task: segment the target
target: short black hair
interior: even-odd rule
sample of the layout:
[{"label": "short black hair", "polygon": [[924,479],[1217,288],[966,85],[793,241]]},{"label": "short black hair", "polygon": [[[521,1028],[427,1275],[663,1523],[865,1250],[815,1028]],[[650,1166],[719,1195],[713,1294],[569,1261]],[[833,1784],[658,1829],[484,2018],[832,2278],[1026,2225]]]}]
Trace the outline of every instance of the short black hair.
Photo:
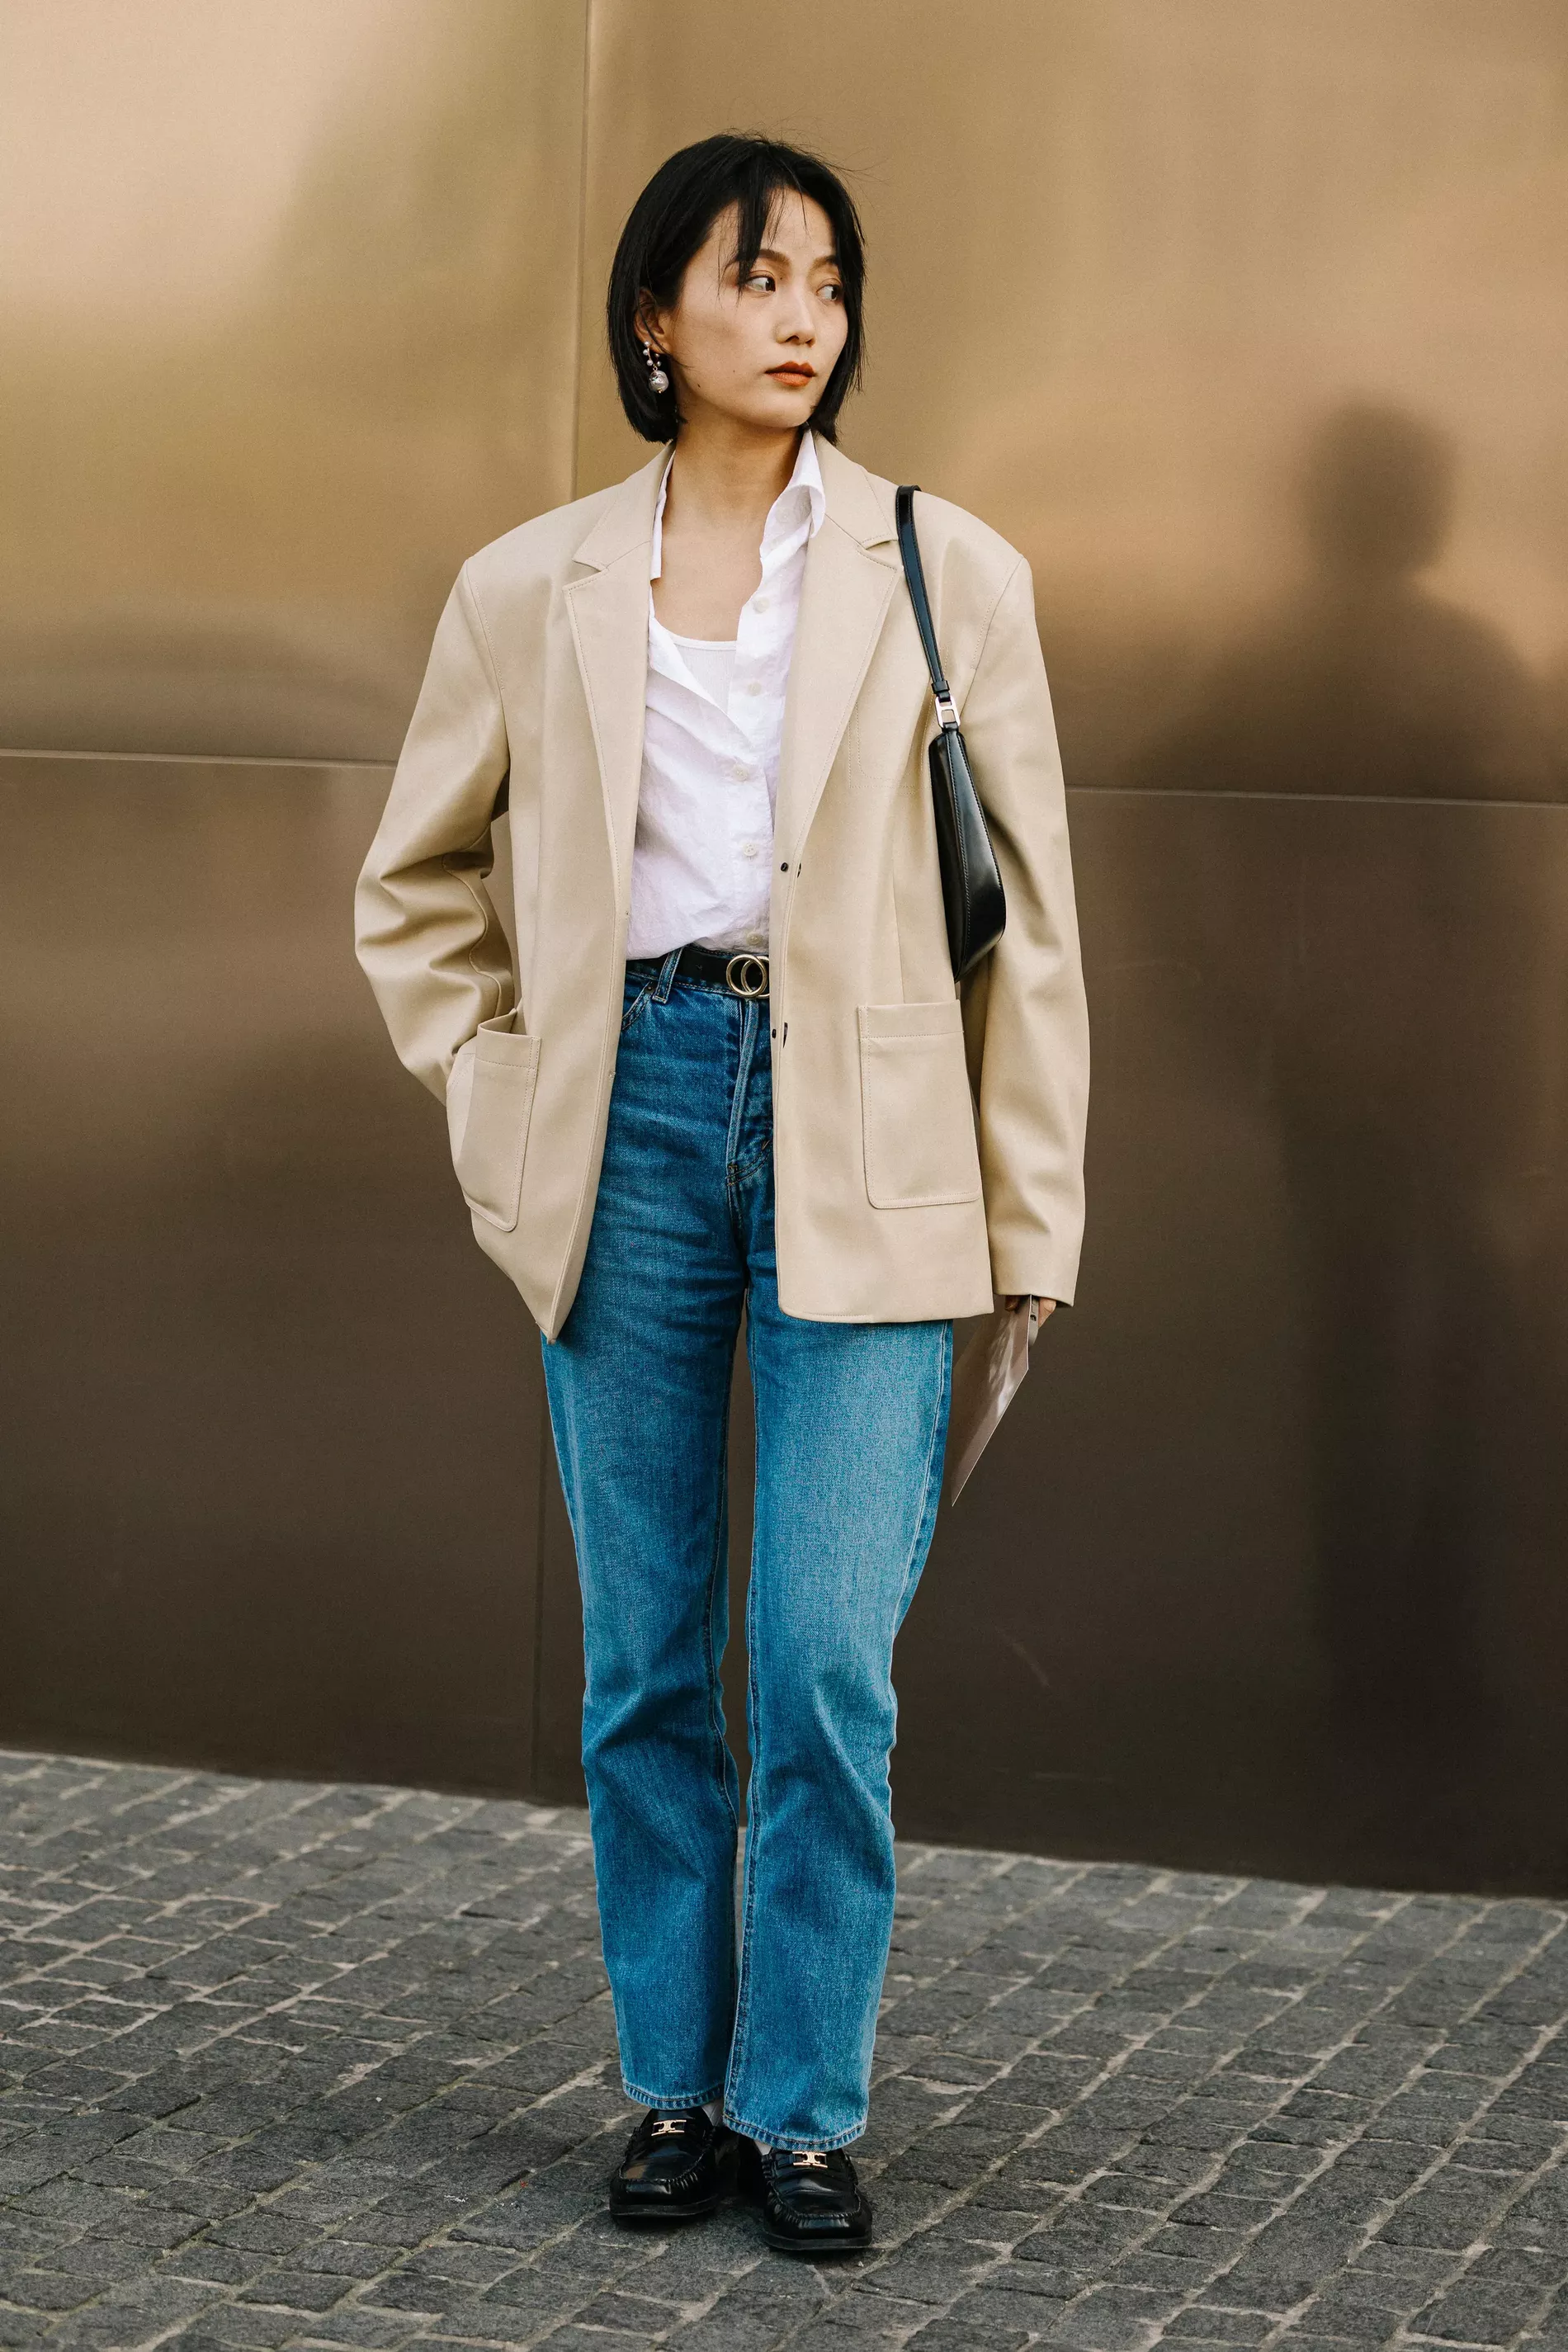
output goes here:
[{"label": "short black hair", "polygon": [[758,134],[725,132],[685,147],[668,159],[639,194],[621,234],[610,276],[607,299],[607,334],[622,405],[633,428],[646,439],[660,443],[675,437],[679,423],[674,383],[662,394],[652,392],[636,319],[645,294],[663,310],[676,301],[687,265],[704,243],[715,219],[731,205],[738,208],[740,270],[751,271],[781,194],[794,191],[818,203],[830,222],[847,321],[846,343],[810,421],[812,429],[833,441],[841,404],[859,378],[863,350],[864,237],[855,204],[838,173],[817,156]]}]

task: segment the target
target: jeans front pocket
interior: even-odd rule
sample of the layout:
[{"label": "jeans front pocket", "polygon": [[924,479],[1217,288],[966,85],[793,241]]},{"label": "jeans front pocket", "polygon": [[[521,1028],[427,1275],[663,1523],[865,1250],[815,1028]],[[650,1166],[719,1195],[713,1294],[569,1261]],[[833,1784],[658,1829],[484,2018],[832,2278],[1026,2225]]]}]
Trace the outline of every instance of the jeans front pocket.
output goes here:
[{"label": "jeans front pocket", "polygon": [[510,1030],[510,1014],[485,1023],[457,1055],[446,1095],[453,1163],[466,1201],[472,1211],[504,1232],[515,1228],[520,1213],[521,1179],[538,1070],[540,1039]]},{"label": "jeans front pocket", "polygon": [[961,1009],[956,997],[931,1003],[858,1007],[865,1172],[870,1205],[884,1209],[955,1204],[976,1201],[982,1189],[973,1101],[967,1076]]},{"label": "jeans front pocket", "polygon": [[628,975],[626,986],[626,996],[620,1032],[623,1036],[647,1007],[657,984],[658,973],[638,982]]}]

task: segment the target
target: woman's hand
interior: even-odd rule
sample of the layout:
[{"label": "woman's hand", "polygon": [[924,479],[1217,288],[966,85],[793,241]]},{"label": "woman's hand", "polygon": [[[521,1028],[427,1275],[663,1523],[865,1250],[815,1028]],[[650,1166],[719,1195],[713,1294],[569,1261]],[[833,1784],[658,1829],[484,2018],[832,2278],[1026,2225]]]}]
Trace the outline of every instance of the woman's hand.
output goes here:
[{"label": "woman's hand", "polygon": [[[1041,1297],[1037,1299],[1038,1320],[1042,1323],[1055,1309],[1058,1302],[1054,1299]],[[1024,1295],[1006,1295],[1002,1297],[999,1303],[1008,1309],[1016,1309],[1026,1302]]]}]

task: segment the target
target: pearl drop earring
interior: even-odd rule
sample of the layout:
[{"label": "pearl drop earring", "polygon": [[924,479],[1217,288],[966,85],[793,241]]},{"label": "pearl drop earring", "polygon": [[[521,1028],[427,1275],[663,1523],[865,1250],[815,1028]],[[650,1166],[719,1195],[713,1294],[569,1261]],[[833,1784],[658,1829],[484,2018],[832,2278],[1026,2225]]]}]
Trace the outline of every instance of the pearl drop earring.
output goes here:
[{"label": "pearl drop earring", "polygon": [[669,379],[662,362],[664,356],[657,352],[652,345],[646,341],[642,345],[645,361],[648,370],[649,387],[656,395],[663,394],[668,388]]}]

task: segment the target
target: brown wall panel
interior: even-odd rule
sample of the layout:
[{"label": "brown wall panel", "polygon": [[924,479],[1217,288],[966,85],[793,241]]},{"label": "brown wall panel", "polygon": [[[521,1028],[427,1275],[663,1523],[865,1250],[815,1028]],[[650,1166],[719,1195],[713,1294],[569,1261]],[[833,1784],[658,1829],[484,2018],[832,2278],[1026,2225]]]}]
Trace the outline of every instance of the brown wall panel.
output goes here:
[{"label": "brown wall panel", "polygon": [[904,1810],[931,1830],[983,1811],[1000,1843],[1253,1863],[1296,1876],[1560,1886],[1568,1881],[1568,1749],[1559,1697],[1568,1622],[1558,1564],[1568,1497],[1558,1431],[1568,1405],[1568,1167],[1562,1094],[1568,814],[1556,809],[1447,807],[1079,794],[1072,807],[1100,1058],[1089,1173],[1096,1204],[1079,1308],[1050,1328],[976,1512],[952,1511],[904,1643]]},{"label": "brown wall panel", "polygon": [[0,1701],[6,1740],[260,1769],[519,1788],[529,1777],[542,1397],[537,1342],[517,1301],[474,1249],[447,1159],[441,1108],[395,1065],[352,950],[351,892],[387,784],[384,771],[0,760],[1,1092],[9,1108],[0,1163],[0,1381],[6,1466],[0,1483]]},{"label": "brown wall panel", "polygon": [[[1564,1884],[1561,1446],[1568,1314],[1562,1044],[1568,815],[1560,811],[1110,793],[1073,796],[1100,1060],[1084,1304],[1047,1331],[1034,1374],[969,1495],[942,1528],[900,1649],[900,1811],[907,1830],[1033,1847],[1462,1884]],[[342,919],[385,781],[381,772],[5,761],[4,1089],[16,1109],[3,1165],[5,1253],[4,1730],[11,1739],[573,1795],[580,1663],[568,1529],[543,1458],[537,1344],[521,1307],[469,1241],[437,1108],[391,1062]]]}]

